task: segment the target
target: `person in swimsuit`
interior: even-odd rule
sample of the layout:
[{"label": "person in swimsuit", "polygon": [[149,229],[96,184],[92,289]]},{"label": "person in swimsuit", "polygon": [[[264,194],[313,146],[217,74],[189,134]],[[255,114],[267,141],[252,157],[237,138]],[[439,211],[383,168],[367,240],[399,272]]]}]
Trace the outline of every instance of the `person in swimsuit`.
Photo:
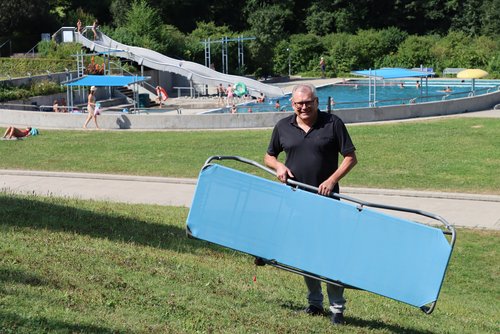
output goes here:
[{"label": "person in swimsuit", "polygon": [[230,110],[230,113],[233,114],[237,113],[237,108],[235,104],[233,104]]},{"label": "person in swimsuit", "polygon": [[224,93],[225,95],[225,90],[221,82],[218,87],[217,85],[217,91],[218,99],[219,103],[223,103]]},{"label": "person in swimsuit", "polygon": [[168,98],[168,95],[164,88],[160,86],[156,86],[157,100],[161,108],[163,103],[165,103]]},{"label": "person in swimsuit", "polygon": [[82,23],[80,19],[78,19],[77,24],[77,32],[80,33],[81,33],[82,27]]},{"label": "person in swimsuit", "polygon": [[30,136],[31,127],[27,127],[26,129],[21,129],[11,126],[12,127],[8,127],[4,134],[2,138],[10,139],[13,138],[21,138]]},{"label": "person in swimsuit", "polygon": [[280,102],[278,99],[275,103],[275,108],[278,112],[280,109]]},{"label": "person in swimsuit", "polygon": [[91,119],[93,119],[97,128],[99,128],[97,122],[97,116],[95,112],[96,103],[95,94],[96,88],[97,87],[93,86],[90,88],[90,92],[88,96],[88,102],[87,107],[88,115],[83,127],[86,130],[87,126]]},{"label": "person in swimsuit", "polygon": [[94,40],[94,41],[98,39],[97,30],[99,26],[98,21],[97,19],[93,22],[92,29]]},{"label": "person in swimsuit", "polygon": [[228,84],[228,88],[226,89],[227,99],[227,104],[229,105],[233,104],[234,100],[234,93],[233,88],[231,84]]}]

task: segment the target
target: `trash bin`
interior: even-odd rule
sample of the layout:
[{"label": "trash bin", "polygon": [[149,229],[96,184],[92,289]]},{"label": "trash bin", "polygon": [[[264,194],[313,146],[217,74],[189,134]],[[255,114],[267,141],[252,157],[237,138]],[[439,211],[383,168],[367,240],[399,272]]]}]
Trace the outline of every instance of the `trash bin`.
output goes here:
[{"label": "trash bin", "polygon": [[145,108],[149,107],[150,100],[149,96],[150,95],[146,93],[144,94],[139,94],[138,100],[138,104],[139,108]]}]

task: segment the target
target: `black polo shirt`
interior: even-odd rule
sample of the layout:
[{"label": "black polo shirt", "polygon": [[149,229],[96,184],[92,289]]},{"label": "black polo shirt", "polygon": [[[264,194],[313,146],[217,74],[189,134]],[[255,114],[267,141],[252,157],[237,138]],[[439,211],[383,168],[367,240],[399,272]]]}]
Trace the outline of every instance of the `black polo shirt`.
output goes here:
[{"label": "black polo shirt", "polygon": [[[296,181],[317,187],[330,176],[333,174],[338,167],[338,154],[346,155],[355,151],[355,147],[352,142],[345,125],[340,118],[334,115],[318,111],[318,116],[317,120],[310,130],[306,133],[298,126],[295,114],[280,120],[274,128],[269,146],[267,152],[270,155],[276,157],[284,150],[286,154],[285,165],[290,169],[294,176]],[[333,190],[336,194],[339,191],[338,183]]]}]

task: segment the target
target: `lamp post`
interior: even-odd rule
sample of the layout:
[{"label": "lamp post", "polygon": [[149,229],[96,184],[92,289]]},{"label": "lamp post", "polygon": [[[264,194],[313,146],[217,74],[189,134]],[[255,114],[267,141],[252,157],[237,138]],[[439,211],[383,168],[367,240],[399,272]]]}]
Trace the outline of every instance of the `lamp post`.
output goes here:
[{"label": "lamp post", "polygon": [[288,74],[290,78],[291,76],[291,63],[290,48],[285,49],[287,50],[288,54]]}]

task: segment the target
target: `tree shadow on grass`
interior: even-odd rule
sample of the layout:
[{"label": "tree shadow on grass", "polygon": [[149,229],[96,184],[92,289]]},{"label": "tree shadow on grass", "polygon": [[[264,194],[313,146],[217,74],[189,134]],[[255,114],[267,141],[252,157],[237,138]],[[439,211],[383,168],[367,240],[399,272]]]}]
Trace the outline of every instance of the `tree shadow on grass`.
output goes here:
[{"label": "tree shadow on grass", "polygon": [[[378,329],[388,331],[391,333],[420,334],[431,334],[434,332],[419,330],[415,329],[397,325],[393,324],[388,324],[382,321],[376,320],[368,320],[346,314],[345,318],[347,327],[354,329],[356,326],[360,329]],[[288,302],[284,302],[280,305],[282,308],[290,310],[296,314],[301,314],[305,315],[305,305],[301,304],[296,304],[298,303],[290,301]],[[330,319],[331,314],[326,308],[323,317]]]},{"label": "tree shadow on grass", "polygon": [[45,317],[34,317],[30,316],[25,318],[19,315],[7,312],[0,311],[0,321],[1,333],[11,333],[28,332],[33,329],[37,329],[37,331],[42,333],[46,332],[75,333],[88,333],[111,334],[118,333],[117,330],[100,326],[85,324],[74,324],[47,318]]},{"label": "tree shadow on grass", "polygon": [[365,328],[363,329],[369,328],[386,330],[392,333],[418,334],[431,334],[435,332],[425,330],[419,330],[398,325],[394,324],[388,324],[382,321],[376,320],[368,320],[356,317],[346,316],[346,324],[352,327]]},{"label": "tree shadow on grass", "polygon": [[[221,247],[197,240],[187,238],[185,230],[179,227],[165,224],[159,224],[121,215],[115,211],[106,213],[107,209],[103,209],[99,212],[82,209],[65,203],[65,199],[39,200],[33,196],[11,196],[0,193],[0,217],[2,217],[0,224],[23,228],[44,229],[55,231],[69,232],[92,237],[127,243],[132,243],[162,249],[172,249],[178,252],[193,253],[200,247],[223,252],[229,251]],[[184,219],[187,214],[171,213],[167,210],[165,214],[165,219]],[[178,217],[168,217],[169,213]]]},{"label": "tree shadow on grass", "polygon": [[46,281],[38,276],[19,270],[8,269],[0,267],[0,283],[3,283],[0,289],[7,283],[15,283],[27,285],[35,287],[38,286],[44,286],[49,284]]}]

